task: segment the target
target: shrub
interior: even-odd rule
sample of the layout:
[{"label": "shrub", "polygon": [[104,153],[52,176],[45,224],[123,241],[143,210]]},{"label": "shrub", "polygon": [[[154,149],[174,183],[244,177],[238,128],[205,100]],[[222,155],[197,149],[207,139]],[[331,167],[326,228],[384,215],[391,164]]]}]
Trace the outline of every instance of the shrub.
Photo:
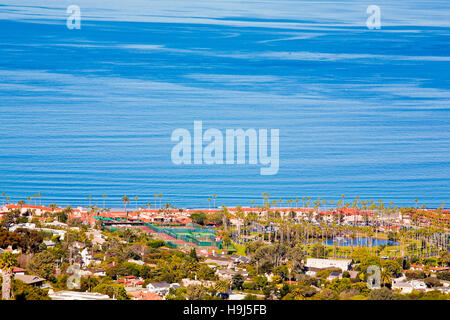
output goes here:
[{"label": "shrub", "polygon": [[415,279],[424,279],[426,277],[425,273],[421,270],[409,270],[405,272],[405,274],[408,280]]},{"label": "shrub", "polygon": [[252,281],[250,282],[244,282],[243,285],[243,289],[246,290],[256,290],[256,284]]},{"label": "shrub", "polygon": [[450,271],[443,271],[445,272],[441,272],[437,273],[437,279],[448,281],[450,281]]},{"label": "shrub", "polygon": [[152,248],[157,248],[161,247],[165,245],[165,242],[162,240],[151,240],[147,242],[147,245]]},{"label": "shrub", "polygon": [[425,279],[424,280],[424,281],[428,288],[435,287],[443,286],[442,285],[442,283],[435,277],[429,277]]},{"label": "shrub", "polygon": [[368,297],[369,300],[394,300],[394,296],[391,290],[390,290],[386,288],[383,288],[379,289],[375,289],[371,291]]}]

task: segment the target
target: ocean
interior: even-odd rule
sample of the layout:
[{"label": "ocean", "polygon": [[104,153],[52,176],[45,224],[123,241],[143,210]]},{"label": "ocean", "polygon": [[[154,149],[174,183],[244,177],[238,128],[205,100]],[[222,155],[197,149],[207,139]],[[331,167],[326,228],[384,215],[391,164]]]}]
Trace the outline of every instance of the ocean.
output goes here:
[{"label": "ocean", "polygon": [[[180,1],[155,0],[107,1],[38,1],[6,0],[0,7],[0,190],[16,202],[41,192],[43,204],[87,206],[91,194],[93,203],[103,206],[103,193],[108,207],[122,207],[121,199],[125,194],[132,200],[129,207],[134,208],[137,194],[138,205],[155,204],[155,194],[162,193],[161,201],[177,207],[210,207],[209,198],[216,194],[216,206],[262,205],[262,192],[270,193],[270,199],[283,199],[282,206],[286,206],[286,200],[307,197],[338,200],[343,193],[350,202],[355,196],[409,206],[422,205],[437,207],[450,202],[450,1],[377,1],[381,11],[381,29],[371,30],[366,26],[368,1]],[[193,130],[193,121],[202,121],[204,129],[279,129],[279,172],[275,175],[260,175],[260,165],[176,165],[171,160],[171,133],[178,128]],[[81,8],[81,29],[67,29],[67,9],[73,3]]]}]

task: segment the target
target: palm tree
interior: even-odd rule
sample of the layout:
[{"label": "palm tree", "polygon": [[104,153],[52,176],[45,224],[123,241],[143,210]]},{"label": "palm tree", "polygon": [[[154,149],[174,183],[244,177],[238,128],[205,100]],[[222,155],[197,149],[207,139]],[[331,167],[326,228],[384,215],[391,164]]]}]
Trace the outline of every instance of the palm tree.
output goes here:
[{"label": "palm tree", "polygon": [[161,209],[161,205],[162,195],[164,194],[160,193],[159,192],[158,196],[160,199],[160,207]]},{"label": "palm tree", "polygon": [[91,203],[92,197],[91,195],[88,196],[89,202],[89,207],[91,207]]},{"label": "palm tree", "polygon": [[392,283],[392,279],[390,273],[386,270],[383,268],[380,275],[380,281],[382,286],[386,286],[391,284]]},{"label": "palm tree", "polygon": [[138,201],[139,197],[136,195],[134,198],[134,199],[136,202],[136,212],[138,208]]},{"label": "palm tree", "polygon": [[126,194],[122,199],[123,203],[124,201],[126,216],[127,221],[128,219],[127,204],[129,201],[129,199]]},{"label": "palm tree", "polygon": [[216,201],[215,203],[216,198],[216,194],[214,194],[212,195],[213,199],[213,208],[216,208]]},{"label": "palm tree", "polygon": [[18,200],[18,204],[20,207],[21,210],[24,204],[25,206],[25,201],[24,200],[20,200],[19,202]]},{"label": "palm tree", "polygon": [[350,236],[351,242],[351,254],[353,254],[353,249],[354,241],[356,237],[356,235],[353,231]]},{"label": "palm tree", "polygon": [[105,209],[105,201],[107,197],[106,193],[105,195],[104,193],[102,197],[103,197],[103,209]]},{"label": "palm tree", "polygon": [[41,199],[42,194],[40,193],[38,193],[38,196],[40,200],[40,205],[42,205],[42,197]]},{"label": "palm tree", "polygon": [[10,300],[11,296],[12,280],[14,275],[13,271],[14,267],[17,263],[16,256],[10,252],[4,252],[0,257],[0,267],[3,271],[2,297],[5,300]]},{"label": "palm tree", "polygon": [[153,196],[154,196],[155,203],[154,207],[156,210],[157,205],[156,207],[156,200],[158,196],[158,194],[154,194]]},{"label": "palm tree", "polygon": [[[1,195],[4,199],[5,196],[5,193],[4,191]],[[2,198],[3,202],[3,206],[5,204],[5,200],[3,199]]]},{"label": "palm tree", "polygon": [[215,290],[220,293],[224,293],[228,292],[229,288],[229,282],[226,280],[217,280],[215,284]]},{"label": "palm tree", "polygon": [[206,199],[208,200],[209,206],[209,211],[211,208],[211,198]]}]

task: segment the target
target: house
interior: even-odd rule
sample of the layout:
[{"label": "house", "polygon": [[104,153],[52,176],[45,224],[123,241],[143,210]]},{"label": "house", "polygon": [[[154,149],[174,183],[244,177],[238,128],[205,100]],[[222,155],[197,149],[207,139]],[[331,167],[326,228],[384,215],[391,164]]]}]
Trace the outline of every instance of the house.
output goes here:
[{"label": "house", "polygon": [[411,281],[410,282],[410,283],[414,290],[423,290],[427,289],[427,287],[424,281],[417,280],[413,280]]},{"label": "house", "polygon": [[84,265],[87,266],[92,262],[93,262],[93,258],[91,254],[89,252],[87,248],[84,248],[81,252],[81,258]]},{"label": "house", "polygon": [[106,241],[104,238],[104,237],[100,231],[96,230],[92,231],[85,234],[91,239],[91,241],[93,245],[98,245],[100,248]]},{"label": "house", "polygon": [[234,275],[239,274],[239,272],[233,270],[227,269],[219,269],[221,270],[217,270],[216,273],[221,280],[230,280],[232,279]]},{"label": "house", "polygon": [[46,212],[60,212],[64,209],[58,207],[54,208],[36,205],[31,205],[27,204],[23,205],[13,204],[7,204],[2,207],[2,211],[7,212],[13,211],[18,209],[19,210],[21,214],[25,214],[28,212],[33,213],[31,214],[39,216],[42,214]]},{"label": "house", "polygon": [[235,255],[231,255],[230,257],[236,264],[243,263],[249,263],[250,259],[249,257],[245,256]]},{"label": "house", "polygon": [[399,290],[402,294],[411,293],[413,290],[413,286],[402,278],[397,278],[399,279],[393,279],[392,282],[392,290]]},{"label": "house", "polygon": [[243,300],[246,296],[246,294],[234,293],[230,293],[228,299],[231,300]]},{"label": "house", "polygon": [[128,262],[137,264],[142,266],[143,265],[146,263],[140,260],[129,259]]},{"label": "house", "polygon": [[130,287],[143,287],[141,286],[145,283],[144,282],[141,278],[136,277],[132,275],[127,275],[129,276],[125,276],[117,281],[118,283],[122,283]]},{"label": "house", "polygon": [[86,246],[85,244],[79,241],[76,241],[72,243],[72,247],[77,249],[81,249],[80,250],[85,248]]},{"label": "house", "polygon": [[328,281],[332,281],[333,279],[337,279],[341,278],[341,273],[335,272],[331,272],[331,273],[327,278]]},{"label": "house", "polygon": [[48,226],[52,226],[57,227],[67,228],[69,226],[65,223],[64,223],[57,221],[52,221],[54,222],[44,223],[44,224]]},{"label": "house", "polygon": [[185,288],[186,287],[193,285],[202,285],[206,287],[214,287],[215,283],[215,281],[203,280],[196,280],[185,278],[183,279],[182,280],[182,284]]},{"label": "house", "polygon": [[16,274],[15,277],[15,279],[19,280],[28,285],[29,285],[37,287],[42,287],[46,279],[34,275]]},{"label": "house", "polygon": [[306,275],[312,277],[314,277],[316,275],[316,271],[309,270],[305,272]]},{"label": "house", "polygon": [[406,280],[402,277],[403,278],[393,279],[392,282],[392,289],[395,290],[400,290],[402,294],[403,293],[410,293],[414,290],[426,290],[427,288],[426,283],[420,280],[413,280],[409,282],[405,281]]},{"label": "house", "polygon": [[445,294],[450,294],[450,288],[448,287],[436,287],[438,288],[433,288],[434,291],[436,289]]},{"label": "house", "polygon": [[93,275],[98,277],[102,277],[106,276],[106,273],[104,269],[100,268],[92,268],[88,270],[93,274]]},{"label": "house", "polygon": [[212,265],[216,265],[223,268],[230,268],[228,269],[234,268],[235,261],[231,259],[223,257],[208,257],[204,262],[205,264]]},{"label": "house", "polygon": [[171,284],[168,283],[163,281],[164,282],[154,282],[147,285],[147,288],[149,292],[158,294],[159,295],[164,296],[168,293],[170,288],[172,287]]},{"label": "house", "polygon": [[12,249],[12,246],[9,246],[9,247],[3,250],[3,252],[9,252],[13,254],[21,254],[22,252],[22,250],[20,249]]},{"label": "house", "polygon": [[[14,275],[25,275],[26,270],[18,267],[13,267],[13,270],[12,271]],[[0,271],[0,275],[3,274],[3,270],[1,268]]]},{"label": "house", "polygon": [[15,276],[18,275],[25,275],[26,270],[18,267],[14,267],[13,270],[13,272]]},{"label": "house", "polygon": [[30,230],[36,229],[36,225],[33,223],[19,223],[21,224],[16,224],[10,227],[9,230],[10,231],[12,232],[16,230],[17,229],[22,229],[20,228],[27,229],[32,229]]},{"label": "house", "polygon": [[138,291],[130,292],[128,294],[131,298],[133,300],[163,300],[163,297],[155,293],[147,291],[141,290]]},{"label": "house", "polygon": [[450,269],[450,267],[429,267],[422,265],[411,264],[410,267],[411,270],[424,270],[427,268],[429,268],[430,271],[434,273],[437,272],[445,271],[449,271]]},{"label": "house", "polygon": [[351,270],[350,269],[352,261],[351,259],[327,259],[311,258],[307,258],[306,265],[305,265],[308,269],[309,270],[310,268],[315,269],[340,268],[343,271]]},{"label": "house", "polygon": [[55,247],[55,243],[51,240],[44,240],[43,242],[46,246],[47,248],[51,248]]}]

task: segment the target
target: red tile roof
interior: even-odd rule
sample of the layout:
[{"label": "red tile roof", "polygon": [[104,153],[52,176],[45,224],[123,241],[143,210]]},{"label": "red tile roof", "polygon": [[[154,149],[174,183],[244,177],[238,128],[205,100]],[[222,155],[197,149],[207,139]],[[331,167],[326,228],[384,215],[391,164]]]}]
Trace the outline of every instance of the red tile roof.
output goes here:
[{"label": "red tile roof", "polygon": [[162,300],[164,299],[160,296],[158,294],[144,291],[134,291],[136,292],[132,292],[128,293],[129,295],[138,300]]}]

